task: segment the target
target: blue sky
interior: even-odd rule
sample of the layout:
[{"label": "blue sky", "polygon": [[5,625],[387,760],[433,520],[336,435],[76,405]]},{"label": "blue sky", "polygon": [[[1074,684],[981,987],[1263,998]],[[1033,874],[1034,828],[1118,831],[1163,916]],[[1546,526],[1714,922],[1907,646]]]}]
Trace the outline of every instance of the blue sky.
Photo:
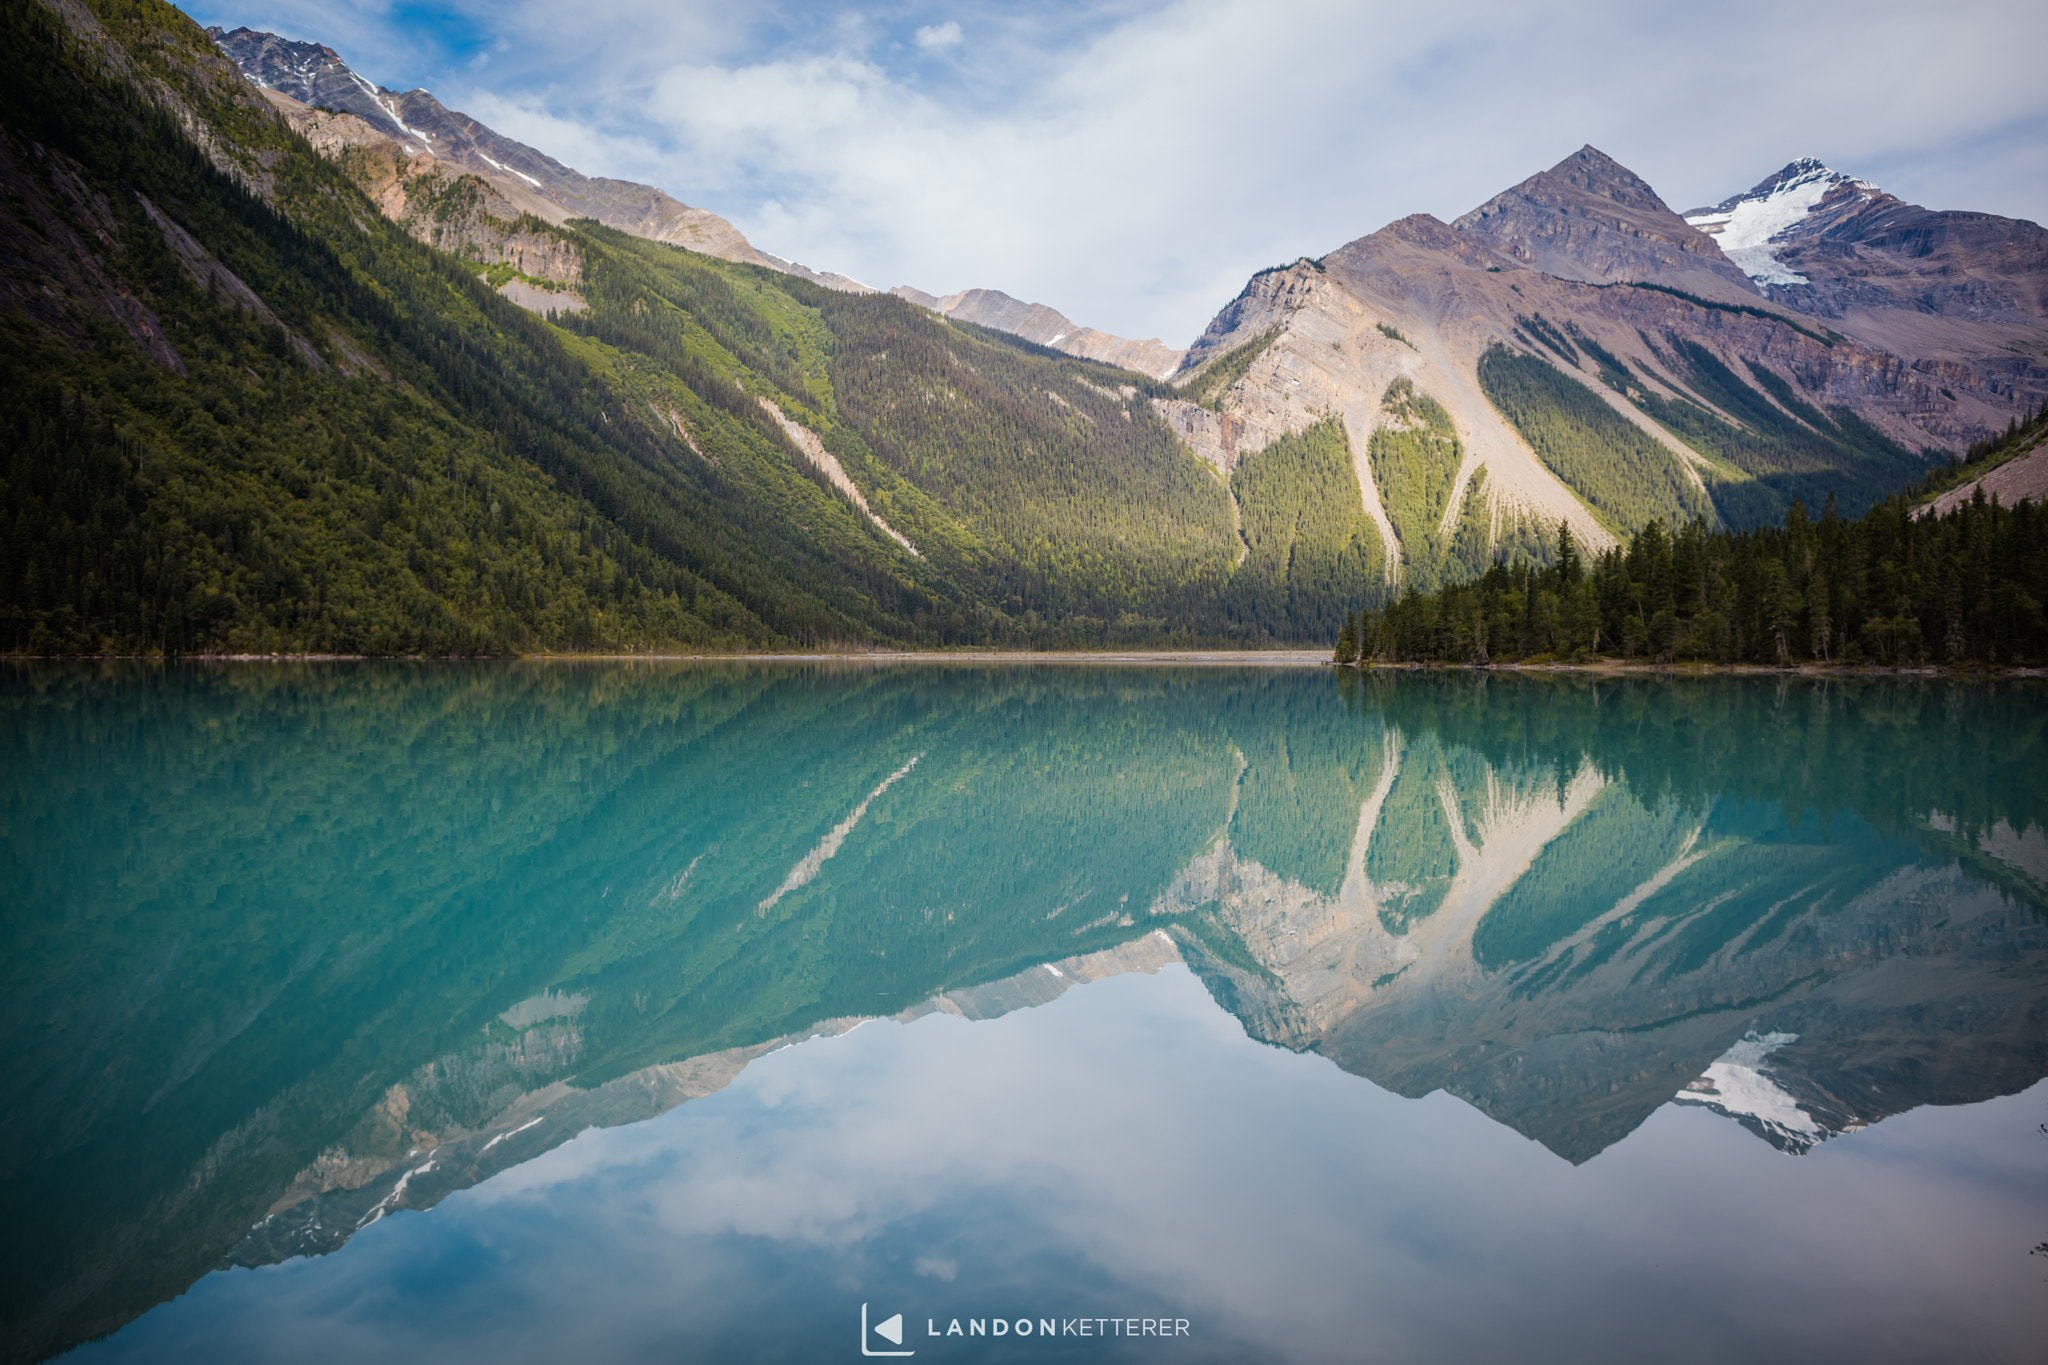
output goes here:
[{"label": "blue sky", "polygon": [[1434,5],[1226,0],[852,5],[684,0],[412,4],[359,0],[211,0],[186,6],[199,21],[327,42],[363,74],[391,88],[418,87],[585,172],[641,180],[728,217],[761,248],[882,287],[1000,288],[1111,332],[1186,345],[1258,267],[1331,249],[1413,211],[1451,218],[1590,141],[1644,176],[1676,210],[1720,200],[1808,153],[1919,203],[2048,220],[2047,6],[2002,0],[1934,6],[1875,0],[1657,5],[1611,0],[1539,6],[1496,0]]}]

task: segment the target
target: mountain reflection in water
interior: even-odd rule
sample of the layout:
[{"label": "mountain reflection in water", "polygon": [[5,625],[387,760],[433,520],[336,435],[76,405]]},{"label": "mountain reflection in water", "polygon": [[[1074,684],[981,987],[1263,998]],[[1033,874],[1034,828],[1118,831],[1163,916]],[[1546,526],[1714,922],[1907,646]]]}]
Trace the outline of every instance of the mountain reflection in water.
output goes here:
[{"label": "mountain reflection in water", "polygon": [[[5,1036],[24,1070],[0,1130],[6,1359],[33,1360],[116,1329],[214,1271],[335,1252],[402,1211],[423,1209],[571,1142],[727,1092],[757,1058],[879,1018],[1019,1021],[1080,984],[1140,972],[1162,983],[1102,999],[1152,1002],[1187,1033],[1174,1048],[1225,1047],[1169,979],[1186,970],[1253,1041],[1319,1057],[1395,1096],[1452,1095],[1574,1165],[1687,1113],[1797,1155],[1911,1109],[2013,1096],[2048,1075],[2048,706],[2033,682],[1555,679],[1217,668],[363,665],[210,669],[15,668],[4,676]],[[1273,1136],[1364,1098],[1310,1099],[1328,1080],[1319,1063],[1262,1092]],[[1344,1356],[1337,1314],[1292,1345],[1232,1335],[1231,1358]],[[955,1257],[930,1256],[912,1283],[967,1291]],[[1449,1143],[1455,1122],[1432,1102],[1397,1122]],[[1454,1333],[1416,1339],[1422,1357],[1463,1355]],[[756,1265],[753,1295],[796,1270]],[[1283,1209],[1311,1243],[1321,1212]],[[161,1314],[97,1348],[119,1352]]]}]

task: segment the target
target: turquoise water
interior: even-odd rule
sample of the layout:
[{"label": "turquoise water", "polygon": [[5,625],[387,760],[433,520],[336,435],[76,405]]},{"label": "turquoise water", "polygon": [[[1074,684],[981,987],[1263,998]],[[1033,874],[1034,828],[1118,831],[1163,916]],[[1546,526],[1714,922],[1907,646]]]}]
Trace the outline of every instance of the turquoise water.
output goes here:
[{"label": "turquoise water", "polygon": [[2038,683],[1353,676],[1279,667],[346,665],[155,669],[16,667],[0,675],[3,1038],[21,1070],[0,1123],[4,1357],[151,1360],[830,1360],[895,1349],[929,1360],[2031,1360],[2048,1324],[2048,1040],[2048,695]]}]

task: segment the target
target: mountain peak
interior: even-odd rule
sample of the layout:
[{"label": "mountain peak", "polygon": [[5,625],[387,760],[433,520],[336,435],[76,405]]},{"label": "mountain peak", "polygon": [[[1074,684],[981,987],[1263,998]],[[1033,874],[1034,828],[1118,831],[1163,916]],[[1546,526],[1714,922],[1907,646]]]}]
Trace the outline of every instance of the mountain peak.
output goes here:
[{"label": "mountain peak", "polygon": [[1744,192],[1710,207],[1691,210],[1684,216],[1687,223],[1714,237],[1725,255],[1760,285],[1795,285],[1809,282],[1781,261],[1772,246],[1796,236],[1809,236],[1839,215],[1834,210],[1860,205],[1882,194],[1877,186],[1832,169],[1817,158],[1802,155]]},{"label": "mountain peak", "polygon": [[1557,278],[1596,283],[1653,281],[1717,295],[1733,287],[1746,295],[1755,292],[1744,274],[1726,260],[1711,238],[1673,212],[1646,181],[1589,143],[1552,167],[1529,178],[1454,221],[1453,229],[1487,239],[1494,250]]},{"label": "mountain peak", "polygon": [[1563,196],[1550,186],[1556,181],[1636,210],[1669,212],[1668,207],[1648,184],[1626,167],[1590,144],[1586,145],[1548,170],[1533,177],[1516,188],[1532,194],[1547,194],[1554,199]]}]

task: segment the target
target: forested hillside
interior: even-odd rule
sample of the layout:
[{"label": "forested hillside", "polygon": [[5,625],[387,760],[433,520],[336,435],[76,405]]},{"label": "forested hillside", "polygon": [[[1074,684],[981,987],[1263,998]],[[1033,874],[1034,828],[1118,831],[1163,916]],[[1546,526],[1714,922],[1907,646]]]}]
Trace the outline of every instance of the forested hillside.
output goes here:
[{"label": "forested hillside", "polygon": [[[17,652],[498,653],[531,650],[717,650],[875,644],[1077,644],[1326,638],[1339,596],[1308,613],[1249,614],[1229,589],[1237,553],[1228,488],[1164,426],[1148,399],[1169,391],[1155,381],[940,318],[893,297],[848,295],[580,221],[495,221],[448,183],[410,212],[417,229],[444,206],[462,213],[464,258],[429,249],[383,218],[340,163],[316,155],[177,11],[153,0],[94,0],[91,21],[26,5],[6,13],[0,110],[0,231],[11,259],[0,317],[0,468],[9,520],[0,560],[0,649]],[[547,317],[514,306],[492,288],[511,283]],[[550,278],[524,273],[536,251],[561,267]]]},{"label": "forested hillside", "polygon": [[457,261],[410,241],[268,112],[236,106],[184,66],[211,45],[171,43],[189,23],[166,5],[104,5],[106,19],[213,128],[231,131],[266,175],[233,180],[186,139],[173,112],[94,65],[95,53],[36,7],[10,7],[4,19],[7,239],[22,261],[12,272],[0,407],[7,434],[6,648],[35,650],[301,650],[363,652],[474,652],[524,648],[727,647],[823,636],[913,635],[907,612],[930,605],[931,594],[887,592],[853,556],[743,535],[713,480],[693,486],[642,426],[615,420],[601,374],[560,333],[496,296]]},{"label": "forested hillside", "polygon": [[1830,497],[1817,521],[1796,501],[1781,525],[1740,532],[1711,532],[1700,519],[1673,531],[1654,518],[1628,542],[1586,561],[1565,531],[1551,565],[1497,563],[1476,581],[1429,593],[1412,590],[1382,609],[1367,608],[1342,627],[1338,662],[1576,660],[1608,657],[1664,663],[1683,661],[1763,664],[2012,665],[2048,662],[2048,511],[2038,499],[2005,506],[1981,493],[1939,515],[1924,499],[1942,488],[2039,443],[2048,433],[2048,405],[2028,423],[1972,452],[1974,459],[1929,476],[1915,490],[1888,499],[1857,520],[1844,519]]}]

